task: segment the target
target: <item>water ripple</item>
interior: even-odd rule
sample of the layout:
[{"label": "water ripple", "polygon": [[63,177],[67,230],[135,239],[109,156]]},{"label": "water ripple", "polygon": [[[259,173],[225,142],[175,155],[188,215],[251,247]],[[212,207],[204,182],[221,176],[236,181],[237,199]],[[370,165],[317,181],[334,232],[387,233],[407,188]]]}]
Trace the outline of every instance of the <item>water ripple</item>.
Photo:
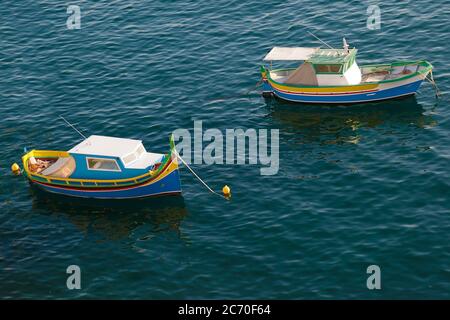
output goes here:
[{"label": "water ripple", "polygon": [[[82,12],[82,30],[66,30],[66,6],[52,0],[8,4],[2,7],[0,69],[1,150],[0,165],[4,173],[0,182],[0,298],[304,298],[342,299],[349,298],[449,298],[450,281],[448,235],[450,230],[449,209],[449,103],[448,9],[439,2],[416,1],[391,2],[381,1],[382,29],[374,31],[366,29],[366,9],[370,2],[278,1],[263,6],[257,1],[79,1]],[[12,162],[18,162],[24,148],[68,149],[80,138],[57,119],[61,113],[84,132],[143,139],[149,151],[166,152],[168,135],[176,128],[192,129],[193,120],[203,120],[206,128],[275,128],[280,130],[280,169],[277,176],[261,177],[258,166],[194,166],[216,189],[227,183],[233,187],[232,201],[221,201],[208,193],[183,169],[182,174],[184,197],[122,203],[84,202],[48,196],[30,188],[25,180],[5,174]],[[342,36],[360,49],[359,63],[425,58],[435,65],[435,77],[443,94],[438,102],[429,84],[423,86],[416,98],[370,105],[341,108],[297,106],[262,99],[257,92],[242,95],[259,80],[258,68],[264,55],[273,45],[319,45],[305,30],[310,30],[335,46],[340,45]],[[366,289],[366,267],[376,263],[382,268],[383,290],[375,294]],[[83,289],[76,292],[66,290],[66,267],[72,263],[82,266]]]}]

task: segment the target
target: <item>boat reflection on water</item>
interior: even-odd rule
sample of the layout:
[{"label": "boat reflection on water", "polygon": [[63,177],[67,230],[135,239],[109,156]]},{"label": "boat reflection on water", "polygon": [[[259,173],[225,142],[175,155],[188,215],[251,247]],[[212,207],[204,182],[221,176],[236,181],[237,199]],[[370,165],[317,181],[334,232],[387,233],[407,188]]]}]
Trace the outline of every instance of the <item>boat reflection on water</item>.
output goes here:
[{"label": "boat reflection on water", "polygon": [[418,101],[417,103],[416,96],[406,98],[381,102],[342,106],[331,106],[301,105],[282,101],[267,97],[266,102],[270,109],[270,114],[274,120],[282,123],[288,133],[302,133],[302,141],[305,143],[318,141],[323,144],[359,143],[361,136],[357,129],[370,128],[394,134],[392,130],[399,126],[403,127],[408,126],[415,126],[421,128],[435,126],[437,123]]},{"label": "boat reflection on water", "polygon": [[[145,225],[150,230],[148,235],[143,238],[150,238],[158,233],[171,232],[175,232],[180,239],[183,239],[180,228],[181,223],[188,213],[182,196],[172,196],[148,198],[128,200],[107,200],[74,198],[51,194],[43,191],[33,186],[29,189],[32,196],[32,202],[33,210],[45,214],[62,216],[68,220],[87,236],[92,236],[99,237],[106,240],[118,240],[128,238],[133,231],[140,227]],[[141,238],[135,240],[147,240]]]}]

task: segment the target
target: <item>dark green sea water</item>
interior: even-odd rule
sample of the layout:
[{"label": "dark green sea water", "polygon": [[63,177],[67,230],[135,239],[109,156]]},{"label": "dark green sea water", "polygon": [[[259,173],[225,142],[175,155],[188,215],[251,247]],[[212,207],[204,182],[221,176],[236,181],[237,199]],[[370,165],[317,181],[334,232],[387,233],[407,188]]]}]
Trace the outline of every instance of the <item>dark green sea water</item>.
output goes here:
[{"label": "dark green sea water", "polygon": [[[67,4],[59,1],[23,1],[2,1],[0,8],[0,298],[205,298],[368,299],[389,298],[450,298],[450,155],[449,54],[450,10],[449,1],[380,1],[382,23],[380,31],[366,29],[367,7],[372,1],[201,1],[73,1],[81,7],[81,30],[66,30]],[[232,201],[223,201],[207,192],[185,169],[181,169],[184,197],[118,203],[74,200],[45,195],[30,189],[25,179],[10,175],[9,165],[20,160],[24,147],[67,150],[79,141],[77,134],[57,118],[61,113],[86,133],[142,139],[149,151],[167,152],[169,133],[178,128],[192,129],[194,120],[203,120],[204,128],[272,128],[280,130],[280,170],[276,176],[260,176],[260,166],[200,165],[193,166],[215,189],[229,183],[233,191]],[[436,102],[432,87],[424,83],[415,99],[338,108],[299,106],[264,100],[258,92],[242,95],[260,79],[258,69],[263,56],[273,45],[312,46],[320,44],[305,32],[310,29],[326,41],[340,47],[342,36],[359,49],[359,64],[408,59],[428,59],[435,67],[435,77],[443,95]],[[369,291],[366,286],[366,268],[373,263],[381,267],[382,290]],[[66,286],[66,268],[73,263],[82,269],[82,289],[69,291]]]}]

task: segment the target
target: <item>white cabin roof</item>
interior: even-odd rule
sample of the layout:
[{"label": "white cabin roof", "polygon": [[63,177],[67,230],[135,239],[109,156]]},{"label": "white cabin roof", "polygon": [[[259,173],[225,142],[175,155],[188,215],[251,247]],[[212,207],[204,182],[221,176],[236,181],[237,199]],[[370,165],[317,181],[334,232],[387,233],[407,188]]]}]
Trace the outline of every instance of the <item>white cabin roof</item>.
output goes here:
[{"label": "white cabin roof", "polygon": [[275,47],[265,56],[264,61],[302,61],[307,60],[317,52],[320,48],[297,47]]},{"label": "white cabin roof", "polygon": [[68,151],[69,153],[91,155],[103,156],[110,157],[122,157],[127,155],[135,151],[142,144],[142,140],[136,140],[123,138],[119,138],[104,136],[93,135],[91,136]]}]

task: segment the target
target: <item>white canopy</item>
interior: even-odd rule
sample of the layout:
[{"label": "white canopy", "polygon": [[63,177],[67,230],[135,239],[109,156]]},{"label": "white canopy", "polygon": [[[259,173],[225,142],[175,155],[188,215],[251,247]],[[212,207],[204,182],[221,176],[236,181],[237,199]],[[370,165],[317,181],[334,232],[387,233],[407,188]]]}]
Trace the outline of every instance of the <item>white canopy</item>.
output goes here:
[{"label": "white canopy", "polygon": [[92,156],[120,157],[122,160],[126,168],[137,169],[143,169],[163,159],[164,154],[152,153],[147,152],[142,144],[141,140],[137,140],[93,135],[88,138],[71,149],[67,152],[74,154],[80,154]]},{"label": "white canopy", "polygon": [[265,56],[264,61],[301,61],[309,59],[319,48],[297,47],[275,47]]},{"label": "white canopy", "polygon": [[68,151],[69,153],[89,155],[105,156],[110,157],[122,157],[127,155],[135,151],[138,147],[142,145],[142,141],[138,140],[127,139],[104,136],[91,135],[91,136]]}]

